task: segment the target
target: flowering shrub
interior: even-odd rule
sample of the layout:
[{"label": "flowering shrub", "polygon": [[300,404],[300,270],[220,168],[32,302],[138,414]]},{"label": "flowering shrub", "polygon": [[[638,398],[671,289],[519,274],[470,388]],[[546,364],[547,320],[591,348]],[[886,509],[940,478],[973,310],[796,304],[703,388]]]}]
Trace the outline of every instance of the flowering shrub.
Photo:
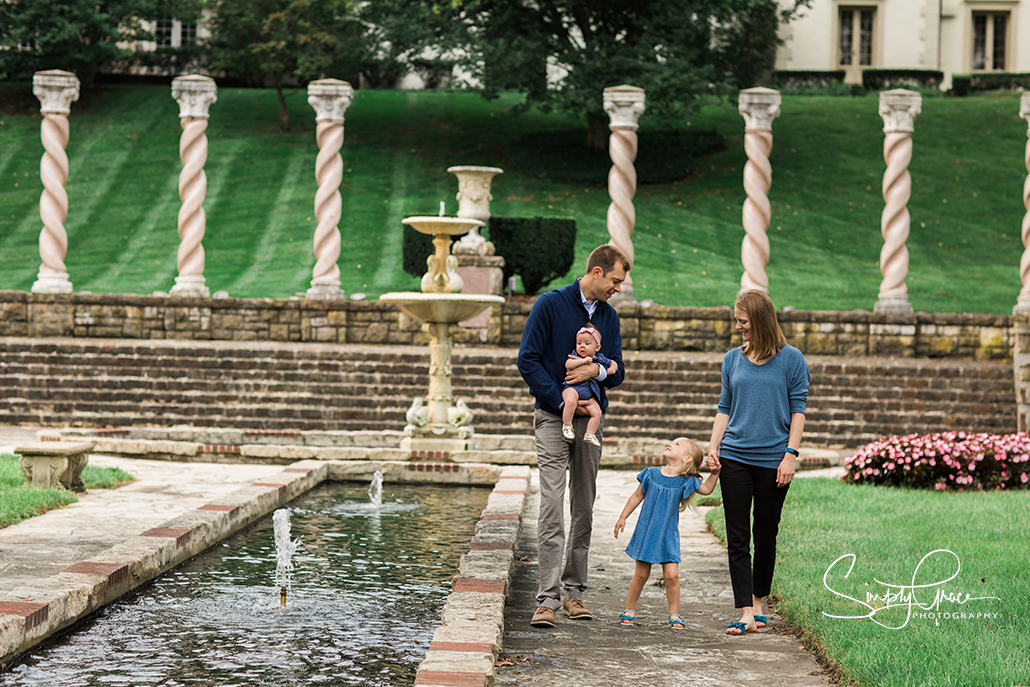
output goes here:
[{"label": "flowering shrub", "polygon": [[845,482],[953,491],[974,490],[1030,489],[1030,436],[1026,433],[998,435],[984,433],[946,432],[926,435],[889,436],[868,444],[845,461],[846,474],[840,478]]}]

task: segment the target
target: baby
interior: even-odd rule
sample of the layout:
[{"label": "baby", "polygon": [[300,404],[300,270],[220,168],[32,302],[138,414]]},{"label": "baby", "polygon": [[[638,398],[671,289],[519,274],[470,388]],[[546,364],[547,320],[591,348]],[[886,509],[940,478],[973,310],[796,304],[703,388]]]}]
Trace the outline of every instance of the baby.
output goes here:
[{"label": "baby", "polygon": [[[602,412],[599,404],[600,390],[595,378],[570,386],[563,383],[562,433],[565,440],[572,441],[576,438],[572,423],[573,417],[577,408],[583,408],[589,416],[586,432],[583,437],[584,442],[600,447],[600,442],[595,435],[599,428]],[[599,364],[605,367],[608,374],[617,373],[617,364],[599,352],[601,340],[600,332],[589,323],[577,331],[576,348],[568,357],[565,368],[570,371],[587,364]]]}]

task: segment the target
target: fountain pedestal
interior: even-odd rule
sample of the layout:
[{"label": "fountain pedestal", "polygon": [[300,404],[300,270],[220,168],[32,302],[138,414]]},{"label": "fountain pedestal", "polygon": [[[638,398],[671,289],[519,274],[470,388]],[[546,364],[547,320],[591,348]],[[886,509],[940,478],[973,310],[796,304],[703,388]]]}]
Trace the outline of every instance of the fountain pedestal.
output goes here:
[{"label": "fountain pedestal", "polygon": [[453,399],[451,379],[451,351],[458,323],[474,317],[490,306],[504,303],[503,297],[484,294],[462,294],[463,283],[457,272],[457,259],[449,253],[452,235],[463,234],[483,224],[479,220],[442,217],[411,217],[401,220],[421,233],[434,235],[435,254],[427,259],[429,270],[422,280],[422,292],[387,293],[381,296],[380,301],[394,304],[405,313],[424,322],[423,328],[430,336],[429,388],[426,398],[415,398],[407,414],[406,436],[400,445],[403,450],[445,452],[469,450],[472,446],[472,413],[463,401]]}]

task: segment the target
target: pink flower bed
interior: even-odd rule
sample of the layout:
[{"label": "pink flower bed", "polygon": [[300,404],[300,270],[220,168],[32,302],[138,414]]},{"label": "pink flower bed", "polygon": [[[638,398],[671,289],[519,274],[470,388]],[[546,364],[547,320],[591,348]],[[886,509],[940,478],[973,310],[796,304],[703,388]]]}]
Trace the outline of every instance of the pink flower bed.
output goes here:
[{"label": "pink flower bed", "polygon": [[999,435],[983,433],[946,432],[927,435],[888,436],[868,444],[845,461],[846,474],[840,479],[848,483],[899,486],[946,491],[1020,489],[1030,489],[1030,436],[1026,433]]}]

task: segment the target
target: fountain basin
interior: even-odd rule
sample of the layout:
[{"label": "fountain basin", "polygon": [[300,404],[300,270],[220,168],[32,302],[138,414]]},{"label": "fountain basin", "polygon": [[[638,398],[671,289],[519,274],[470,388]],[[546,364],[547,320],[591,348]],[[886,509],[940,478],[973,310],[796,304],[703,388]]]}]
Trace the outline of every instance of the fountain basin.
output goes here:
[{"label": "fountain basin", "polygon": [[402,223],[412,226],[418,232],[430,235],[457,235],[464,234],[475,228],[482,227],[485,223],[477,219],[454,217],[413,216],[402,219]]},{"label": "fountain basin", "polygon": [[490,306],[504,303],[504,297],[484,294],[398,292],[380,295],[380,301],[394,304],[406,314],[429,323],[437,323],[454,324],[474,317]]}]

